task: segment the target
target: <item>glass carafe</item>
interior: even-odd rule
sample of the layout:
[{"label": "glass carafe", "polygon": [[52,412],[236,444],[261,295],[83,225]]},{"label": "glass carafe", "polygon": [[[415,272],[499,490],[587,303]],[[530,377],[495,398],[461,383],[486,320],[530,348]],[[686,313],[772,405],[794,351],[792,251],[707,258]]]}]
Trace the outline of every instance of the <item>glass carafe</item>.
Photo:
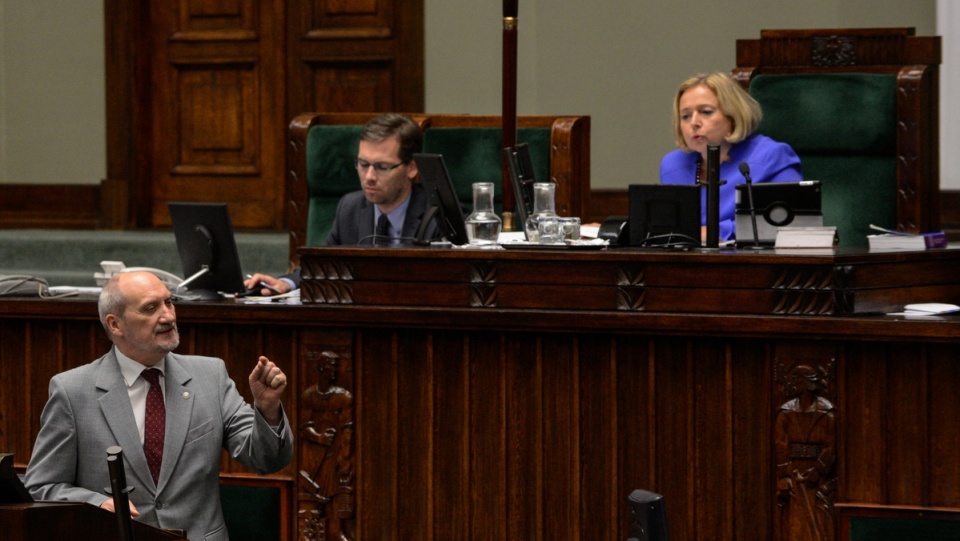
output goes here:
[{"label": "glass carafe", "polygon": [[502,226],[501,218],[494,211],[494,183],[473,183],[473,211],[465,220],[467,235],[470,244],[493,244],[497,243]]},{"label": "glass carafe", "polygon": [[540,231],[545,227],[547,231],[551,232],[558,228],[558,216],[555,211],[555,196],[556,184],[552,182],[538,182],[533,184],[533,213],[528,217],[524,226],[528,241],[545,243],[560,242],[560,236],[541,239]]}]

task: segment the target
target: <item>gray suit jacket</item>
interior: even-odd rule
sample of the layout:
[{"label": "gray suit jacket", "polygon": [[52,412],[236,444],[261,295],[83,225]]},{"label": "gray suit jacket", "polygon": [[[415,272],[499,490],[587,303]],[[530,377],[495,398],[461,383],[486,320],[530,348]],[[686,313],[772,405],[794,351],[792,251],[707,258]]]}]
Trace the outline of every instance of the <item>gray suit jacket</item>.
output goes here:
[{"label": "gray suit jacket", "polygon": [[99,506],[109,498],[103,490],[110,485],[106,449],[111,446],[122,446],[127,484],[136,488],[128,495],[141,514],[137,520],[159,527],[185,529],[191,541],[219,541],[228,539],[219,499],[219,480],[221,449],[225,449],[240,462],[259,473],[276,472],[290,463],[293,452],[293,436],[285,413],[280,435],[274,432],[255,408],[245,402],[228,375],[223,360],[207,357],[167,354],[165,366],[166,435],[159,482],[155,485],[149,472],[125,383],[121,375],[115,352],[112,348],[106,355],[91,363],[53,376],[49,386],[49,399],[41,414],[41,427],[26,474],[26,486],[35,499],[80,501]]}]

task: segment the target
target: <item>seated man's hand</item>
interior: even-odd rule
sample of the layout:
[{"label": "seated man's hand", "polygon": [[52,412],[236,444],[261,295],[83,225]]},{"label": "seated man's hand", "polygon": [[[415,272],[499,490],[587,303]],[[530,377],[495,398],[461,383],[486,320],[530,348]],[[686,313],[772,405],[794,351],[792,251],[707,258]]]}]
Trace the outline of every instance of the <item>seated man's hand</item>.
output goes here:
[{"label": "seated man's hand", "polygon": [[[100,507],[111,512],[115,512],[115,502],[112,498],[105,501]],[[128,501],[130,510],[130,515],[133,517],[138,517],[140,514],[133,502]]]},{"label": "seated man's hand", "polygon": [[261,296],[267,296],[286,293],[292,290],[289,283],[283,280],[278,279],[268,275],[257,273],[244,281],[244,288],[251,289],[265,285],[268,287],[261,287],[260,292]]}]

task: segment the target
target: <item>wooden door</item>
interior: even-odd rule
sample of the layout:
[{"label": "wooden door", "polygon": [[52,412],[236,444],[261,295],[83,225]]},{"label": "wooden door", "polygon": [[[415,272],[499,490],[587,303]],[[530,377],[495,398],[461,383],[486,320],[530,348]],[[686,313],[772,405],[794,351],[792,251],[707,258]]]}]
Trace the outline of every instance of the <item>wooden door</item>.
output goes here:
[{"label": "wooden door", "polygon": [[288,0],[289,56],[289,79],[296,84],[289,84],[289,118],[305,112],[350,112],[375,111],[422,112],[424,104],[423,59],[423,0]]},{"label": "wooden door", "polygon": [[287,125],[294,116],[304,111],[421,111],[423,107],[423,0],[135,0],[105,0],[107,69],[108,178],[101,193],[102,223],[105,227],[169,227],[168,201],[227,202],[236,229],[284,229],[285,176],[290,169],[285,162]]},{"label": "wooden door", "polygon": [[228,202],[233,222],[242,227],[275,228],[281,225],[283,186],[283,140],[285,132],[283,101],[283,3],[251,0],[186,0],[150,2],[150,41],[153,59],[151,67],[150,134],[152,146],[144,152],[150,156],[149,189],[149,220],[152,225],[169,225],[168,201],[193,201]]}]

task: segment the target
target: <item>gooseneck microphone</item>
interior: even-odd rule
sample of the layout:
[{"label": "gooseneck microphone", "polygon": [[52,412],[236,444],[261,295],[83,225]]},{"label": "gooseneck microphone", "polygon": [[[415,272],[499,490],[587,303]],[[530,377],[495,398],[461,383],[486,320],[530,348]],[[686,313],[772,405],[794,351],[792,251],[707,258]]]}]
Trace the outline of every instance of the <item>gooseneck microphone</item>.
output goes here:
[{"label": "gooseneck microphone", "polygon": [[754,204],[752,189],[752,182],[749,165],[745,162],[741,162],[739,165],[739,171],[744,176],[747,189],[749,207],[751,219],[752,230],[754,242],[753,249],[760,249],[756,217],[756,210]]}]

